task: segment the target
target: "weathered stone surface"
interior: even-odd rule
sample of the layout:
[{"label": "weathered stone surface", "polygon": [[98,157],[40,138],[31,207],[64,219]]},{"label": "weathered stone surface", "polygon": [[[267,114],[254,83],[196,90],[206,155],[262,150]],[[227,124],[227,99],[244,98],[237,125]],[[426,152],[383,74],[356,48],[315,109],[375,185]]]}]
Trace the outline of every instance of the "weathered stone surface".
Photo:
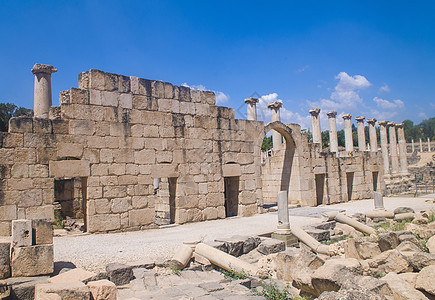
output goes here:
[{"label": "weathered stone surface", "polygon": [[13,220],[12,223],[12,246],[18,246],[16,247],[27,246],[31,246],[32,244],[32,225],[31,220],[19,219],[21,220]]},{"label": "weathered stone surface", "polygon": [[226,243],[224,242],[213,241],[209,241],[208,243],[207,241],[207,246],[208,245],[224,252],[228,253],[228,249]]},{"label": "weathered stone surface", "polygon": [[215,241],[220,242],[224,242],[226,246],[227,252],[229,254],[237,257],[243,254],[243,246],[245,239],[245,237],[239,237],[234,237],[226,239],[220,239]]},{"label": "weathered stone surface", "polygon": [[378,244],[373,242],[356,242],[355,244],[357,252],[362,259],[368,259],[380,254],[381,252],[380,248]]},{"label": "weathered stone surface", "polygon": [[329,240],[330,238],[330,230],[319,229],[313,228],[306,228],[305,231],[307,233],[318,241],[322,241]]},{"label": "weathered stone surface", "polygon": [[46,294],[56,294],[60,296],[62,300],[90,300],[90,295],[89,288],[84,283],[76,281],[78,282],[60,283],[37,284],[35,287],[35,299],[44,299],[46,296]]},{"label": "weathered stone surface", "polygon": [[280,240],[268,238],[263,240],[262,240],[260,244],[257,249],[258,251],[259,252],[265,255],[268,255],[273,253],[277,253],[285,250],[285,242]]},{"label": "weathered stone surface", "polygon": [[138,261],[130,262],[126,263],[133,268],[143,268],[150,269],[154,268],[156,264],[155,263],[153,260],[146,258],[143,259]]},{"label": "weathered stone surface", "polygon": [[49,274],[53,273],[53,245],[34,245],[36,246],[20,247],[12,247],[11,258],[11,271],[13,277],[42,275]]},{"label": "weathered stone surface", "polygon": [[394,214],[412,213],[416,213],[415,212],[412,208],[408,207],[398,207],[394,210]]},{"label": "weathered stone surface", "polygon": [[432,295],[435,295],[435,286],[434,282],[435,274],[435,265],[431,265],[426,267],[421,270],[417,276],[415,286],[415,288],[423,290]]},{"label": "weathered stone surface", "polygon": [[11,243],[7,241],[0,241],[0,279],[6,278],[10,277],[10,251]]},{"label": "weathered stone surface", "polygon": [[419,271],[428,266],[435,265],[435,254],[428,253],[424,252],[412,252],[407,254],[410,254],[405,256],[411,266],[416,270]]},{"label": "weathered stone surface", "polygon": [[426,246],[428,249],[430,253],[435,254],[435,236],[433,236],[427,241]]},{"label": "weathered stone surface", "polygon": [[118,263],[111,263],[106,266],[106,272],[108,275],[110,281],[111,281],[117,285],[121,285],[128,284],[133,278],[134,280],[134,275],[131,266],[126,265]]},{"label": "weathered stone surface", "polygon": [[399,240],[397,236],[394,232],[385,232],[387,233],[383,233],[379,234],[378,239],[378,243],[380,248],[382,252],[392,249],[396,248],[399,244]]},{"label": "weathered stone surface", "polygon": [[343,290],[345,289],[342,290],[337,291],[339,292],[331,291],[326,291],[321,294],[317,299],[320,300],[338,300],[336,299],[345,300],[383,300],[386,298],[377,294],[362,290],[350,289]]},{"label": "weathered stone surface", "polygon": [[417,290],[410,284],[406,281],[400,278],[397,274],[393,273],[388,273],[387,275],[381,278],[381,280],[387,282],[393,293],[395,299],[404,299],[411,300],[415,299],[421,300],[425,300],[428,298],[424,294]]},{"label": "weathered stone surface", "polygon": [[16,299],[33,300],[35,295],[35,284],[43,284],[48,283],[48,276],[39,276],[37,277],[16,277],[5,279],[8,285],[11,290],[11,298]]},{"label": "weathered stone surface", "polygon": [[91,278],[95,277],[98,274],[91,272],[90,272],[80,268],[77,268],[64,272],[49,279],[49,283],[62,283],[76,281],[86,282],[87,281]]},{"label": "weathered stone surface", "polygon": [[392,249],[384,252],[367,261],[372,273],[380,275],[389,273],[390,272],[398,273],[403,272],[411,271],[412,269],[406,258],[396,249]]},{"label": "weathered stone surface", "polygon": [[33,241],[33,245],[53,244],[53,229],[51,221],[51,219],[47,218],[35,218],[37,219],[32,219]]},{"label": "weathered stone surface", "polygon": [[310,225],[314,228],[322,230],[332,230],[334,229],[336,225],[336,221],[335,220],[331,220],[331,221],[324,222],[317,224]]},{"label": "weathered stone surface", "polygon": [[435,227],[431,227],[431,225],[432,224],[434,224],[435,226],[435,222],[433,222],[430,224],[420,224],[406,223],[405,226],[405,230],[406,230],[412,233],[421,237],[422,238],[429,238],[435,235]]},{"label": "weathered stone surface", "polygon": [[261,243],[261,241],[259,237],[250,237],[246,239],[243,244],[243,254],[249,253],[249,252],[258,247],[257,246]]},{"label": "weathered stone surface", "polygon": [[298,248],[290,247],[292,248],[287,248],[285,251],[277,253],[274,257],[275,263],[276,267],[277,266],[276,270],[277,278],[280,279],[287,281],[291,281],[293,280],[291,276],[290,275],[290,269],[293,268],[292,265],[295,261],[296,257],[300,254],[301,250],[302,249]]},{"label": "weathered stone surface", "polygon": [[397,250],[401,252],[419,252],[422,250],[417,245],[412,242],[408,241],[405,241],[401,243],[396,248]]},{"label": "weathered stone surface", "polygon": [[117,292],[116,285],[112,282],[108,280],[100,280],[98,281],[92,281],[87,283],[88,286],[90,290],[92,300],[116,300],[117,298]]}]

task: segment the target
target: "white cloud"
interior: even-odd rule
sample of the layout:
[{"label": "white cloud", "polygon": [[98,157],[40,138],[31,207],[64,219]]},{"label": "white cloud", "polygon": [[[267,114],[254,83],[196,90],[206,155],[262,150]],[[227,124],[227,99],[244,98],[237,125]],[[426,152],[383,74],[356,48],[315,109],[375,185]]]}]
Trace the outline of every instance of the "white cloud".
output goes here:
[{"label": "white cloud", "polygon": [[[228,102],[228,101],[230,98],[229,96],[224,93],[220,91],[212,91],[215,93],[216,97],[216,104],[222,104]],[[203,91],[208,91],[208,90],[205,86],[201,84],[197,85],[189,85],[186,83],[182,83],[181,86],[187,87],[189,88],[198,90]]]},{"label": "white cloud", "polygon": [[398,99],[390,101],[376,97],[375,96],[372,100],[376,102],[377,106],[383,109],[390,110],[395,110],[404,108],[404,103],[403,101]]},{"label": "white cloud", "polygon": [[295,73],[301,73],[305,71],[311,67],[308,65],[304,65],[306,66],[303,66],[295,71],[297,72]]},{"label": "white cloud", "polygon": [[364,76],[360,75],[350,76],[345,72],[341,72],[334,78],[339,80],[334,90],[331,94],[329,99],[321,99],[317,102],[312,102],[308,101],[307,104],[311,107],[318,107],[325,110],[336,110],[355,109],[359,104],[363,102],[362,98],[358,94],[360,90],[368,88],[371,84]]},{"label": "white cloud", "polygon": [[390,92],[390,89],[388,85],[386,84],[385,84],[379,88],[379,92]]},{"label": "white cloud", "polygon": [[422,113],[424,112],[418,114],[418,116],[422,119],[424,120],[429,118],[427,116],[426,113]]}]

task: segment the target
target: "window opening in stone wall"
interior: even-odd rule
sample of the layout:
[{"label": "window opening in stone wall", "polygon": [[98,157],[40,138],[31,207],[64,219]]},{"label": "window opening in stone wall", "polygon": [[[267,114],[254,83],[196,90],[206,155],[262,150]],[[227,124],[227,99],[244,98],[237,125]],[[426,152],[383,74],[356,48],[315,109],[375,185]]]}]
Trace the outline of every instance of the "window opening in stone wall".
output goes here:
[{"label": "window opening in stone wall", "polygon": [[354,176],[354,172],[348,172],[347,174],[346,172],[347,182],[347,187],[348,201],[351,201],[352,197],[353,187]]},{"label": "window opening in stone wall", "polygon": [[317,205],[319,205],[323,204],[324,193],[325,183],[325,174],[317,174],[315,175],[316,191],[316,201]]},{"label": "window opening in stone wall", "polygon": [[240,177],[224,177],[224,187],[225,205],[225,209],[226,217],[230,217],[239,215],[238,214],[238,205],[239,189],[239,185]]},{"label": "window opening in stone wall", "polygon": [[75,230],[86,231],[86,218],[87,178],[74,177],[76,178],[71,178],[55,179],[54,184],[54,208],[56,227],[64,228],[71,230]]},{"label": "window opening in stone wall", "polygon": [[373,181],[373,191],[377,191],[378,189],[378,172],[374,172],[372,173]]}]

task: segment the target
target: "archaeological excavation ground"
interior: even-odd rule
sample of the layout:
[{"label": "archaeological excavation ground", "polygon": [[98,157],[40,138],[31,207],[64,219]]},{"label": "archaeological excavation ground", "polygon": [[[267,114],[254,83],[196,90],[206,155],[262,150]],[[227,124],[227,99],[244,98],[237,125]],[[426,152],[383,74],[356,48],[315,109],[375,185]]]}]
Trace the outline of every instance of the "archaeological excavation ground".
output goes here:
[{"label": "archaeological excavation ground", "polygon": [[[435,275],[434,204],[433,197],[417,198],[422,204],[417,208],[414,203],[400,207],[384,205],[384,196],[396,193],[409,193],[412,188],[412,164],[417,152],[408,153],[403,125],[379,120],[380,136],[376,132],[376,119],[367,119],[370,143],[366,143],[363,115],[355,117],[358,136],[357,147],[353,143],[351,114],[344,114],[345,147],[339,147],[336,124],[337,112],[327,111],[329,126],[329,148],[323,147],[320,125],[320,108],[309,110],[312,120],[312,142],[298,124],[283,124],[280,119],[281,101],[268,104],[273,122],[266,124],[257,120],[257,98],[246,98],[247,119],[235,119],[234,109],[215,105],[215,94],[169,83],[91,70],[79,74],[78,87],[60,93],[58,106],[52,106],[51,77],[58,70],[52,66],[37,64],[31,69],[35,77],[34,116],[10,118],[9,132],[0,134],[0,235],[6,237],[0,244],[0,271],[2,278],[9,278],[3,286],[13,299],[107,299],[263,299],[273,292],[281,292],[283,298],[300,297],[326,299],[365,299],[429,299],[435,295],[435,286],[426,279]],[[262,232],[233,235],[230,228],[226,236],[196,237],[160,254],[163,260],[134,261],[125,259],[108,262],[95,268],[70,261],[56,262],[56,246],[71,240],[89,236],[123,236],[139,231],[176,230],[195,222],[230,222],[258,217],[263,214],[274,216]],[[366,209],[351,213],[336,207],[352,201],[367,204]],[[272,133],[273,149],[261,151],[263,138]],[[311,220],[299,227],[292,222],[293,212]],[[59,227],[74,227],[75,237]],[[53,222],[56,228],[53,242]]]}]

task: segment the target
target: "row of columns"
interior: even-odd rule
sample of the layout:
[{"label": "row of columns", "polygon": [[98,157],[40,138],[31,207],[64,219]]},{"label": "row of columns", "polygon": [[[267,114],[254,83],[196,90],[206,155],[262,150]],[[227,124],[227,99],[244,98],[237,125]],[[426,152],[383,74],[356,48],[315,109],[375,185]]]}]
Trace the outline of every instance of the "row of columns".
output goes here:
[{"label": "row of columns", "polygon": [[[431,142],[429,136],[427,139],[427,152],[431,152]],[[420,152],[423,152],[423,143],[421,137],[419,140],[419,147]],[[412,154],[415,150],[414,141],[412,138],[412,145],[411,143],[412,147]]]}]

